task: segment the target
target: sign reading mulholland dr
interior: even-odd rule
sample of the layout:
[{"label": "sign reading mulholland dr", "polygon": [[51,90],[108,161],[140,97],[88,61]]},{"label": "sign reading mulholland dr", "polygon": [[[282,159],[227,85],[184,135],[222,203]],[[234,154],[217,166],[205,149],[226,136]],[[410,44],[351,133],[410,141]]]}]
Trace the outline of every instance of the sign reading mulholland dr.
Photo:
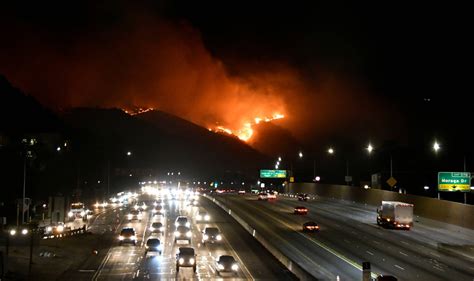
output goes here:
[{"label": "sign reading mulholland dr", "polygon": [[260,170],[260,178],[286,178],[287,176],[287,171],[285,170]]},{"label": "sign reading mulholland dr", "polygon": [[438,191],[455,192],[470,192],[471,175],[470,172],[438,172]]}]

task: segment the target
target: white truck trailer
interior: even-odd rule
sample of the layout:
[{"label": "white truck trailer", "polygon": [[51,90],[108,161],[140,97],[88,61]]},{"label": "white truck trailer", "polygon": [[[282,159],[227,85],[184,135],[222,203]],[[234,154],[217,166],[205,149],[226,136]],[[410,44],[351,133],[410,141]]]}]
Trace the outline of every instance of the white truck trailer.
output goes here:
[{"label": "white truck trailer", "polygon": [[393,201],[382,201],[381,206],[377,210],[377,224],[383,226],[404,229],[410,229],[413,225],[413,211],[414,205],[408,203]]}]

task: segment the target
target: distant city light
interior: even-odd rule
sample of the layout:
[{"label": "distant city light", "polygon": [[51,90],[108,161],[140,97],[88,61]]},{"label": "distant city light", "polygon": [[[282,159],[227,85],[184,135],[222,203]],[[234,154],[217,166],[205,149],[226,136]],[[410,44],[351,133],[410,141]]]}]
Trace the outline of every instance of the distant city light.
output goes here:
[{"label": "distant city light", "polygon": [[333,154],[334,153],[334,149],[333,148],[329,148],[328,151],[329,154]]},{"label": "distant city light", "polygon": [[61,151],[61,147],[57,147],[57,149],[56,149],[58,152]]},{"label": "distant city light", "polygon": [[127,156],[131,156],[132,153],[129,151],[127,152]]},{"label": "distant city light", "polygon": [[301,159],[303,156],[303,154],[300,150],[299,154],[298,154]]},{"label": "distant city light", "polygon": [[369,189],[370,187],[366,184],[365,186],[364,184],[364,189]]},{"label": "distant city light", "polygon": [[282,160],[282,158],[280,157],[278,157],[278,161],[281,162]]},{"label": "distant city light", "polygon": [[437,151],[440,150],[440,145],[436,140],[433,145],[433,148],[435,152],[439,152]]},{"label": "distant city light", "polygon": [[429,186],[424,186],[424,190],[429,190]]}]

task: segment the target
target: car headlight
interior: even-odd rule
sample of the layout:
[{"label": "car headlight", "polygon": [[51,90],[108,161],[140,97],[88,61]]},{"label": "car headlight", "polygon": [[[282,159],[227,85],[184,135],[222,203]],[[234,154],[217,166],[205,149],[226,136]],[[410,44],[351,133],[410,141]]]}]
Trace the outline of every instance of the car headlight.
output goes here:
[{"label": "car headlight", "polygon": [[206,215],[205,218],[206,221],[209,221],[210,220],[210,216],[208,215]]},{"label": "car headlight", "polygon": [[184,259],[182,258],[179,259],[179,263],[181,266],[184,262]]},{"label": "car headlight", "polygon": [[190,227],[190,223],[188,222],[186,222],[185,226],[188,227]]},{"label": "car headlight", "polygon": [[131,236],[131,240],[136,240],[136,236]]},{"label": "car headlight", "polygon": [[68,217],[72,217],[74,215],[73,212],[68,212]]},{"label": "car headlight", "polygon": [[138,206],[134,206],[134,209],[137,210],[138,210],[139,207]]},{"label": "car headlight", "polygon": [[190,258],[189,262],[192,266],[195,262],[194,258]]},{"label": "car headlight", "polygon": [[156,213],[157,211],[158,210],[154,209],[153,208],[152,213]]},{"label": "car headlight", "polygon": [[81,211],[80,215],[83,216],[85,216],[86,213],[83,211]]},{"label": "car headlight", "polygon": [[218,241],[222,240],[222,236],[221,235],[217,235],[216,238]]},{"label": "car headlight", "polygon": [[175,222],[175,226],[179,226],[179,222]]},{"label": "car headlight", "polygon": [[60,232],[62,232],[64,230],[64,226],[61,225],[57,227],[57,231]]},{"label": "car headlight", "polygon": [[22,229],[21,233],[24,235],[26,235],[28,233],[28,229]]},{"label": "car headlight", "polygon": [[237,264],[233,264],[231,268],[233,271],[237,271],[238,269],[238,265]]},{"label": "car headlight", "polygon": [[208,235],[203,235],[203,240],[208,240],[209,236],[208,238]]},{"label": "car headlight", "polygon": [[14,236],[15,234],[16,236],[16,231],[17,230],[14,229],[10,230],[10,235]]},{"label": "car headlight", "polygon": [[118,239],[120,240],[124,240],[124,238],[121,234]]},{"label": "car headlight", "polygon": [[133,217],[132,213],[131,215],[130,213],[128,216],[128,219],[132,219]]},{"label": "car headlight", "polygon": [[162,227],[164,226],[160,227],[159,231],[162,232],[164,232],[164,227]]},{"label": "car headlight", "polygon": [[197,215],[196,219],[198,220],[202,220],[202,216],[201,215]]},{"label": "car headlight", "polygon": [[219,270],[223,270],[224,268],[224,267],[221,263],[217,263],[219,264],[217,265]]},{"label": "car headlight", "polygon": [[149,246],[147,245],[144,246],[146,247],[144,248],[149,249]]},{"label": "car headlight", "polygon": [[150,231],[154,231],[155,230],[154,227],[150,227]]},{"label": "car headlight", "polygon": [[46,229],[47,232],[51,232],[52,231],[52,227],[50,226],[49,225]]},{"label": "car headlight", "polygon": [[181,235],[180,234],[180,232],[176,231],[175,231],[174,235],[177,236]]},{"label": "car headlight", "polygon": [[190,238],[192,235],[192,233],[193,232],[189,231],[186,233],[186,237]]}]

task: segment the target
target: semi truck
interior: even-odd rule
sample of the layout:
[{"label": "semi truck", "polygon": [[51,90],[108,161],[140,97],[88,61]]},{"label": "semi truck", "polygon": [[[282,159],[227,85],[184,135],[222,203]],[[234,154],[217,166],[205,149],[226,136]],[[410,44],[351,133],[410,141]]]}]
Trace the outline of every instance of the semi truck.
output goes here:
[{"label": "semi truck", "polygon": [[413,211],[414,205],[408,203],[393,201],[382,201],[381,206],[377,210],[377,224],[387,227],[391,227],[401,229],[405,229],[409,230],[413,225]]},{"label": "semi truck", "polygon": [[74,202],[76,203],[71,203],[70,207],[70,211],[68,212],[68,216],[69,220],[73,220],[77,218],[82,218],[82,219],[86,218],[87,213],[84,207],[84,204],[80,202]]}]

